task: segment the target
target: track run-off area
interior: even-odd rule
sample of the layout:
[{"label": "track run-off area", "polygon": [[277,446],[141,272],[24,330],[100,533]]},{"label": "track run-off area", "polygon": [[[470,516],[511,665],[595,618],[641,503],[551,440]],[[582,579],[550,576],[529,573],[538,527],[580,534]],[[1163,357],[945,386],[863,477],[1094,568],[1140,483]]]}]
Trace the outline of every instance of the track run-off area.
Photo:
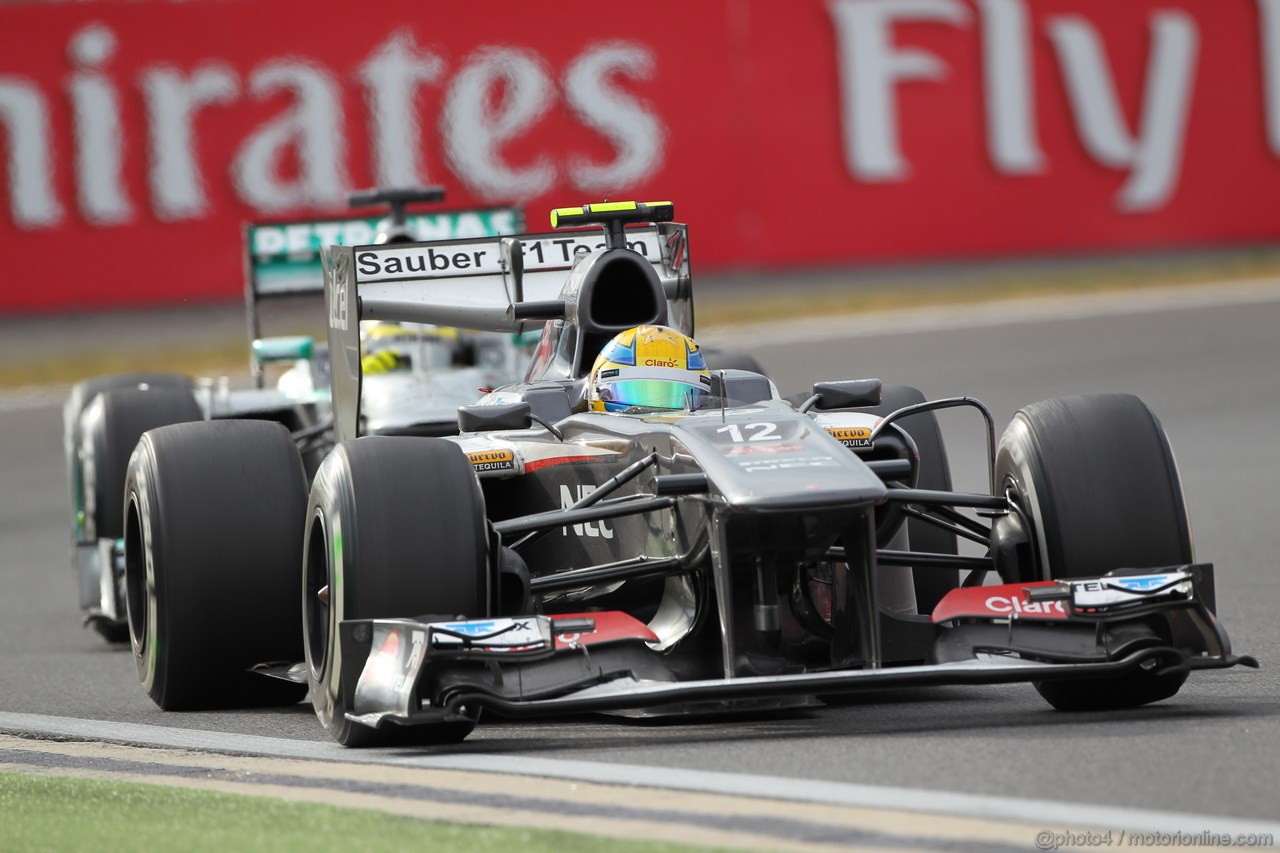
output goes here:
[{"label": "track run-off area", "polygon": [[[0,400],[0,735],[0,769],[141,779],[349,804],[460,822],[546,826],[623,836],[748,848],[1032,849],[1042,831],[1065,833],[1086,829],[1179,835],[1176,840],[1217,847],[1218,835],[1280,834],[1280,290],[1280,282],[1261,282],[901,311],[708,331],[701,342],[753,352],[787,395],[817,380],[870,377],[919,387],[930,397],[969,395],[985,401],[1002,429],[1018,406],[1061,394],[1126,391],[1142,397],[1162,420],[1180,465],[1199,560],[1216,564],[1219,614],[1238,652],[1257,655],[1263,668],[1196,673],[1174,699],[1129,712],[1066,714],[1052,711],[1029,686],[923,689],[866,695],[850,706],[788,713],[639,724],[602,716],[518,724],[487,719],[468,741],[450,748],[352,751],[330,744],[306,703],[285,710],[172,714],[156,709],[138,685],[128,648],[108,646],[80,625],[69,558],[59,400],[33,393]],[[973,413],[940,414],[958,489],[986,487],[983,433]]]}]

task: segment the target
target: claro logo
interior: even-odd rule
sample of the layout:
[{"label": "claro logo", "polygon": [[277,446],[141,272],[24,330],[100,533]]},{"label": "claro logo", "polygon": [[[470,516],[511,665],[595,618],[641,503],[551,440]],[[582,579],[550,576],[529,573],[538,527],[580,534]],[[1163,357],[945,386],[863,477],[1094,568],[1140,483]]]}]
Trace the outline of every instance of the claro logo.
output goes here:
[{"label": "claro logo", "polygon": [[986,599],[985,606],[990,611],[1001,614],[1033,615],[1050,616],[1066,616],[1067,612],[1061,599],[1056,600],[1037,602],[1025,602],[1014,596],[991,596]]}]

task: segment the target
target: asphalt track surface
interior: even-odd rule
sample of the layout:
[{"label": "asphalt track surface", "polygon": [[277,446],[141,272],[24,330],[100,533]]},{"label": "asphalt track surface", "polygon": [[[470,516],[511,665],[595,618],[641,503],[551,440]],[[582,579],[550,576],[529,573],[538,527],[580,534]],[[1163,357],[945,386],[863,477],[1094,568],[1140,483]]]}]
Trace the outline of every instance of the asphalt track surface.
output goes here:
[{"label": "asphalt track surface", "polygon": [[[791,335],[792,341],[742,340],[765,364],[785,394],[800,390],[811,380],[870,376],[917,385],[931,397],[969,394],[987,402],[1002,428],[1019,405],[1056,395],[1116,391],[1137,393],[1163,420],[1181,467],[1199,558],[1217,564],[1219,613],[1238,650],[1260,658],[1262,671],[1240,669],[1196,674],[1176,697],[1155,706],[1121,713],[1064,714],[1052,711],[1029,686],[924,689],[865,697],[856,705],[787,714],[642,725],[598,717],[515,724],[488,722],[463,744],[439,754],[549,758],[947,791],[1268,820],[1280,817],[1280,584],[1280,444],[1280,296],[1231,304],[1172,310],[1168,302],[1076,318],[1062,312],[1000,324],[962,323],[960,328],[840,337],[839,327]],[[139,688],[127,648],[107,646],[79,624],[74,583],[68,563],[60,411],[48,405],[0,413],[0,710],[314,741],[326,740],[308,705],[272,712],[167,714],[154,707]],[[959,487],[977,489],[984,484],[980,431],[968,413],[946,413],[942,418]]]}]

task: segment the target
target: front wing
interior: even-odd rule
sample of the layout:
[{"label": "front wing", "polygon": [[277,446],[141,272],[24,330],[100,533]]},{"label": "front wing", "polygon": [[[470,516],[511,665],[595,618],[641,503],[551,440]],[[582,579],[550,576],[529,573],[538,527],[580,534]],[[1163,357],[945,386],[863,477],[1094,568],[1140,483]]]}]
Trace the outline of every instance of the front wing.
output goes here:
[{"label": "front wing", "polygon": [[[429,724],[464,717],[481,708],[512,718],[595,712],[636,712],[679,713],[751,703],[929,685],[994,684],[1088,678],[1121,678],[1142,671],[1168,673],[1258,664],[1252,657],[1231,654],[1228,638],[1204,603],[1201,586],[1211,586],[1211,569],[1205,565],[1166,569],[1168,582],[1154,586],[1133,576],[954,590],[958,604],[944,599],[934,617],[938,624],[937,663],[678,681],[648,644],[656,639],[643,624],[624,613],[609,612],[449,622],[425,620],[350,620],[339,625],[349,719],[368,726]],[[1174,628],[1161,642],[1137,641],[1133,624],[1163,618]],[[1022,601],[1026,619],[1012,606],[985,613],[964,604],[978,592],[987,599]],[[1040,608],[1051,612],[1037,619]]]}]

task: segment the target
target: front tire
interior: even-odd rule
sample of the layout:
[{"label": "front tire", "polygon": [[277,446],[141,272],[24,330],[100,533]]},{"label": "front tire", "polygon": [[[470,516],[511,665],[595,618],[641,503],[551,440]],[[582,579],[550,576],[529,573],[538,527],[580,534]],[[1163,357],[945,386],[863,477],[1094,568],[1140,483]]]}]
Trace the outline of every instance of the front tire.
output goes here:
[{"label": "front tire", "polygon": [[[1140,399],[1132,395],[1108,394],[1057,398],[1027,406],[1016,413],[999,446],[996,465],[996,482],[1010,497],[1032,529],[1034,564],[1024,568],[1024,581],[1097,577],[1118,569],[1140,569],[1193,563],[1191,534],[1176,463],[1160,422]],[[1058,710],[1105,710],[1132,707],[1172,697],[1186,680],[1186,672],[1161,673],[1147,669],[1126,677],[1038,682],[1035,688]],[[1161,642],[1153,628],[1152,644]]]},{"label": "front tire", "polygon": [[316,476],[307,510],[302,607],[311,700],[321,723],[340,744],[355,747],[401,742],[445,743],[461,741],[475,728],[475,718],[404,728],[389,725],[378,730],[346,719],[354,684],[344,682],[338,626],[344,620],[424,616],[483,617],[489,613],[488,561],[484,502],[474,471],[457,444],[442,439],[370,436],[342,443],[326,458]]},{"label": "front tire", "polygon": [[249,672],[256,663],[295,662],[302,658],[301,621],[296,600],[307,492],[300,459],[287,429],[270,422],[231,420],[174,425],[146,432],[130,462],[127,478],[125,539],[127,611],[135,663],[145,691],[165,711],[294,704],[303,698],[304,686]]}]

